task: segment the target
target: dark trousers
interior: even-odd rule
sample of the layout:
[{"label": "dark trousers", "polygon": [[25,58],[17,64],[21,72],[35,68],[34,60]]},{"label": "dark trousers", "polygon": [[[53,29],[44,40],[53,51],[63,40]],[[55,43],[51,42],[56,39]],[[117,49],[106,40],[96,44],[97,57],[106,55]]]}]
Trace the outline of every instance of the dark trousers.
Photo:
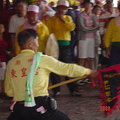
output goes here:
[{"label": "dark trousers", "polygon": [[75,31],[71,32],[71,42],[70,46],[71,48],[71,52],[72,60],[76,62],[77,62],[77,56],[75,56],[75,48],[77,45],[79,40],[78,39],[78,33],[75,29]]},{"label": "dark trousers", "polygon": [[111,54],[109,60],[109,65],[112,66],[110,65],[120,64],[120,47],[112,46],[111,49]]},{"label": "dark trousers", "polygon": [[35,99],[36,103],[36,106],[34,107],[24,107],[24,101],[23,103],[17,102],[14,107],[13,111],[10,115],[7,120],[70,120],[67,115],[66,115],[62,112],[57,109],[55,110],[48,110],[46,113],[42,114],[41,113],[36,111],[36,109],[40,107],[41,106],[43,106],[44,102],[44,98],[41,99],[41,97],[39,98],[38,96],[38,99]]},{"label": "dark trousers", "polygon": [[[59,46],[59,60],[66,63],[72,63],[73,62],[72,57],[71,50],[70,46]],[[53,73],[51,73],[51,80],[53,85],[59,83],[60,83],[60,80],[61,82],[60,76]],[[78,89],[78,85],[74,82],[72,83],[67,84],[67,86],[70,92],[72,92]],[[55,93],[60,91],[60,87],[56,87],[58,88],[54,88],[53,91]],[[65,80],[71,79],[69,77],[65,77]]]}]

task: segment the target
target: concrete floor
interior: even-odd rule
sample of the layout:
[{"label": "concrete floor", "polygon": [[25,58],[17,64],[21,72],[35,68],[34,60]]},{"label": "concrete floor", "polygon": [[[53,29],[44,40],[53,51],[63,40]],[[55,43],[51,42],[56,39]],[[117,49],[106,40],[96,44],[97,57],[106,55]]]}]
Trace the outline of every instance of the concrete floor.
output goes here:
[{"label": "concrete floor", "polygon": [[[72,120],[120,120],[120,112],[116,112],[112,114],[112,115],[107,118],[104,118],[104,114],[101,110],[100,112],[101,99],[99,97],[99,92],[98,87],[93,88],[89,85],[87,84],[82,87],[80,91],[81,91],[82,96],[81,97],[75,96],[74,97],[70,95],[65,85],[62,89],[61,95],[55,98],[58,102],[58,107],[64,111],[71,119]],[[0,101],[0,120],[6,120],[6,119],[10,112],[9,111],[9,101],[7,100],[2,100],[4,101]]]}]

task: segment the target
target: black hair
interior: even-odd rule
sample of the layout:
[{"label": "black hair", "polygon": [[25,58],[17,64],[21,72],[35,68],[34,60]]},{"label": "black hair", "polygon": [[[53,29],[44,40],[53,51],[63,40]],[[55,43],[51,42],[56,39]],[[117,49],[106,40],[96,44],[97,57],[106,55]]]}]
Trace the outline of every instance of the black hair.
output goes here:
[{"label": "black hair", "polygon": [[16,5],[20,3],[22,3],[29,4],[25,1],[27,0],[16,0],[14,3],[14,5]]},{"label": "black hair", "polygon": [[109,1],[106,2],[106,4],[113,4],[113,2],[109,0]]},{"label": "black hair", "polygon": [[83,7],[85,4],[91,4],[93,7],[93,3],[89,1],[86,1],[82,3]]},{"label": "black hair", "polygon": [[18,34],[17,38],[18,42],[18,43],[22,48],[23,44],[24,46],[25,44],[31,37],[36,38],[37,38],[38,35],[36,31],[32,29],[27,29],[22,31]]},{"label": "black hair", "polygon": [[95,5],[93,8],[93,9],[100,8],[102,8],[98,5]]}]

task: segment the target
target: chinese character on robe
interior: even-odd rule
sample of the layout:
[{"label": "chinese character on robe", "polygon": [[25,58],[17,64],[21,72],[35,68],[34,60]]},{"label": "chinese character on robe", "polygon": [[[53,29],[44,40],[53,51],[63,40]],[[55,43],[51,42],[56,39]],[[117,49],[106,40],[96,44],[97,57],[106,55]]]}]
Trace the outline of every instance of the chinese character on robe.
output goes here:
[{"label": "chinese character on robe", "polygon": [[20,65],[21,63],[20,59],[19,61],[18,59],[15,63],[15,65]]},{"label": "chinese character on robe", "polygon": [[17,71],[13,69],[12,68],[11,73],[12,78],[13,78],[17,77],[16,72]]},{"label": "chinese character on robe", "polygon": [[28,59],[28,62],[32,62],[33,61],[32,57],[31,59]]},{"label": "chinese character on robe", "polygon": [[22,73],[21,77],[23,77],[27,76],[27,72],[26,74],[27,70],[27,68],[24,68],[24,66],[21,70]]}]

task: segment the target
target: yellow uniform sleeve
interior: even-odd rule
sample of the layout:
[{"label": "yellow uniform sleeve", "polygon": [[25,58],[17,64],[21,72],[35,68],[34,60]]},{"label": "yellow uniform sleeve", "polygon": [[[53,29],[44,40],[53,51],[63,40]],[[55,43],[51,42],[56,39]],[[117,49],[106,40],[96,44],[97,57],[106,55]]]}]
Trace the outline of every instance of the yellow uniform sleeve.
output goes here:
[{"label": "yellow uniform sleeve", "polygon": [[65,40],[70,41],[71,40],[71,36],[70,32],[74,30],[75,29],[75,25],[71,17],[66,15],[64,15],[63,18],[64,22],[63,22],[56,16],[54,16],[48,19],[45,24],[46,24],[48,28],[50,33],[54,33],[54,34],[56,38],[56,40],[63,40],[67,41]]},{"label": "yellow uniform sleeve", "polygon": [[86,75],[91,74],[91,70],[81,66],[74,64],[67,64],[59,61],[52,57],[48,56],[43,56],[41,62],[41,68],[44,68],[50,71],[51,72],[55,73],[59,75],[71,77],[80,77]]},{"label": "yellow uniform sleeve", "polygon": [[10,75],[9,66],[7,66],[7,68],[5,76],[4,88],[5,92],[8,96],[13,97],[13,89]]},{"label": "yellow uniform sleeve", "polygon": [[77,6],[81,3],[79,1],[73,0],[68,0],[68,2],[69,2],[71,6]]},{"label": "yellow uniform sleeve", "polygon": [[69,5],[72,5],[74,4],[74,0],[69,0],[67,1],[71,4]]},{"label": "yellow uniform sleeve", "polygon": [[65,20],[64,27],[67,29],[65,30],[72,31],[75,29],[75,25],[73,21],[72,17],[68,16],[67,15]]},{"label": "yellow uniform sleeve", "polygon": [[115,25],[113,24],[115,24],[114,21],[115,23],[114,19],[109,22],[111,23],[109,23],[104,36],[104,44],[106,48],[109,48],[110,47],[113,34],[113,29]]},{"label": "yellow uniform sleeve", "polygon": [[23,25],[21,26],[20,26],[18,30],[16,35],[15,46],[15,52],[17,56],[20,52],[20,48],[18,44],[17,36],[23,29],[24,31],[24,25]]},{"label": "yellow uniform sleeve", "polygon": [[40,52],[44,52],[45,50],[45,49],[49,35],[49,31],[46,25],[42,24],[40,24],[39,26],[38,24],[37,31],[39,37],[39,41],[37,42],[39,42],[39,46],[38,51]]},{"label": "yellow uniform sleeve", "polygon": [[49,33],[53,33],[52,26],[53,25],[52,21],[54,21],[54,19],[48,18],[48,20],[44,21],[44,23],[47,27],[49,29]]}]

